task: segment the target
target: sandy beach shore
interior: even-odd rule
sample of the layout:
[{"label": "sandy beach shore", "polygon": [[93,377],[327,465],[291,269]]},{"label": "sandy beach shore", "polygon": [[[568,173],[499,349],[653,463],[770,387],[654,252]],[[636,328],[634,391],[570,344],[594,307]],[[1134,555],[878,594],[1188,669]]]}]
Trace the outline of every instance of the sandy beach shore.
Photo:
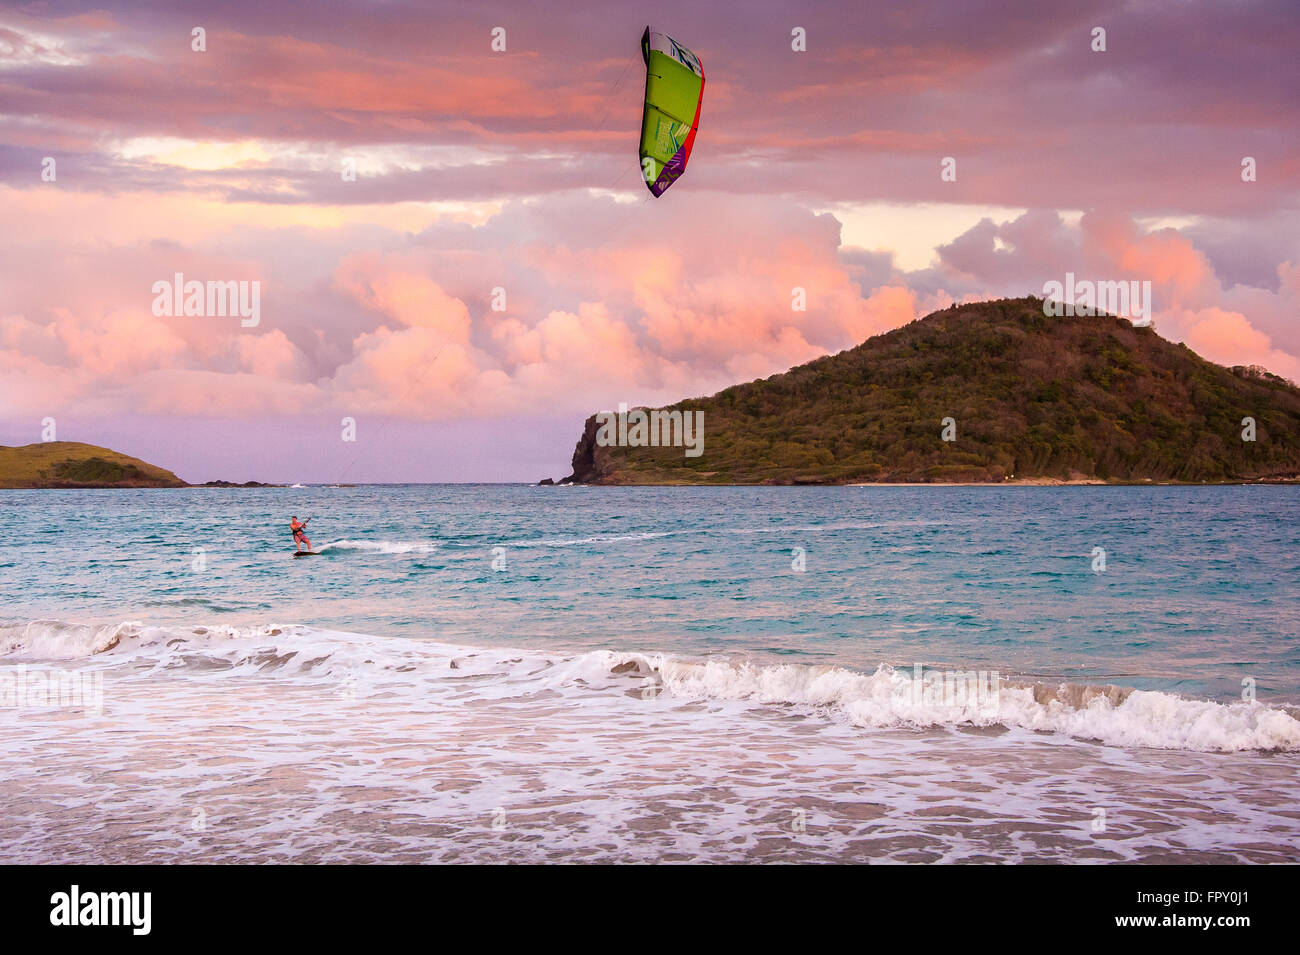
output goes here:
[{"label": "sandy beach shore", "polygon": [[403,642],[397,656],[384,660],[375,642],[342,659],[323,659],[315,645],[248,646],[233,653],[211,645],[176,652],[152,672],[136,663],[106,671],[103,712],[38,707],[11,711],[0,727],[0,860],[6,863],[321,862],[1036,862],[1285,863],[1300,859],[1300,778],[1297,753],[1208,753],[1121,747],[994,725],[872,729],[846,724],[803,706],[761,706],[653,692],[633,667],[446,648]]}]

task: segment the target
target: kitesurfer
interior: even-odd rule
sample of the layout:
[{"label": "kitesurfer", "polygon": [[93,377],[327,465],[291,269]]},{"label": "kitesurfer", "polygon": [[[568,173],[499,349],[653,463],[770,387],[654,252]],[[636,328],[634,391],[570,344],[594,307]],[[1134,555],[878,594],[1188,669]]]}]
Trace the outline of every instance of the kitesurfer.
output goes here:
[{"label": "kitesurfer", "polygon": [[302,552],[304,548],[309,552],[311,549],[311,541],[306,537],[305,529],[311,518],[310,517],[300,522],[296,516],[292,516],[290,526],[294,541],[297,544],[298,552]]}]

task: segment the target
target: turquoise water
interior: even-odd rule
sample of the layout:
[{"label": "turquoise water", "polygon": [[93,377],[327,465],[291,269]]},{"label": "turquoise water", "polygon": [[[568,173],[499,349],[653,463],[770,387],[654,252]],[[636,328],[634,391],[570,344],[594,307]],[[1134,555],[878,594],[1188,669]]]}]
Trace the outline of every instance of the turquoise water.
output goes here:
[{"label": "turquoise water", "polygon": [[[1291,487],[557,488],[457,485],[235,490],[0,491],[0,626],[44,619],[75,623],[290,624],[477,646],[571,651],[617,649],[699,656],[743,654],[762,662],[834,663],[869,672],[880,664],[979,667],[1032,679],[1129,686],[1220,700],[1237,699],[1245,677],[1255,680],[1260,701],[1300,702],[1300,490]],[[308,529],[321,557],[295,561],[287,525],[291,514],[315,516]],[[1105,571],[1095,571],[1094,547],[1105,549]]]}]

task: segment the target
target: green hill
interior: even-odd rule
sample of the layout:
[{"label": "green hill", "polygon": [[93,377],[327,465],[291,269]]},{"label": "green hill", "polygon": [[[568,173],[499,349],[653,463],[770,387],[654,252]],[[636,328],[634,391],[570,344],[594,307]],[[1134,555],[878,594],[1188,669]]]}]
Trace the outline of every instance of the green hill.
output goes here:
[{"label": "green hill", "polygon": [[171,472],[126,455],[101,447],[75,442],[46,442],[18,447],[0,447],[0,488],[97,488],[120,487],[186,487],[186,483]]},{"label": "green hill", "polygon": [[[767,378],[732,387],[710,397],[682,401],[663,410],[704,411],[703,454],[688,458],[681,447],[601,447],[595,415],[588,419],[574,454],[571,481],[596,484],[940,482],[1042,479],[1124,481],[1234,481],[1300,478],[1300,388],[1257,367],[1223,368],[1120,317],[1045,317],[1041,300],[1034,297],[952,306],[847,350]],[[955,419],[955,441],[941,441],[942,419]],[[1256,441],[1241,439],[1246,416],[1256,421]]]}]

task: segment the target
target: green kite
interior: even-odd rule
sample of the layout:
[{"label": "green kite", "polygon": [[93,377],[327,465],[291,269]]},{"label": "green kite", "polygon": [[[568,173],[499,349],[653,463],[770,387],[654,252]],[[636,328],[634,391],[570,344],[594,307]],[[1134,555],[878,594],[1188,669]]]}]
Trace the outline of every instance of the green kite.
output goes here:
[{"label": "green kite", "polygon": [[701,61],[694,53],[666,35],[654,32],[647,26],[642,38],[642,51],[647,69],[646,87],[640,153],[643,176],[652,194],[658,197],[684,173],[698,128],[704,83]]}]

